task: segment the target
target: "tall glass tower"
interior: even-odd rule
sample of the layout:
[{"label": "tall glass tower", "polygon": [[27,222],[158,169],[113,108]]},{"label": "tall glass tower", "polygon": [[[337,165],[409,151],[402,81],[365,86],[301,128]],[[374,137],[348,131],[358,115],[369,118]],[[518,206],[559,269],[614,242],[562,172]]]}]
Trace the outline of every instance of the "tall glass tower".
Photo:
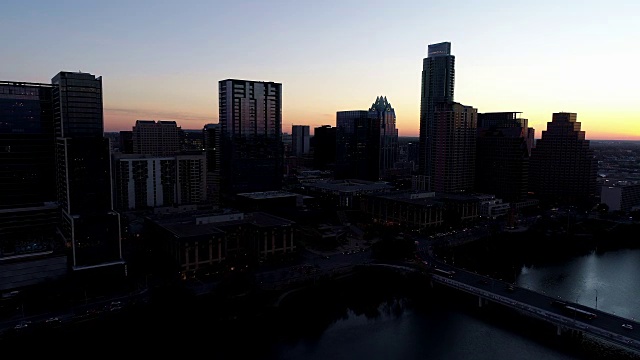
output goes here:
[{"label": "tall glass tower", "polygon": [[451,53],[451,42],[442,42],[444,43],[433,44],[428,46],[428,56],[423,61],[421,96],[420,128],[419,139],[419,175],[423,177],[421,181],[424,185],[425,189],[420,190],[431,190],[433,182],[434,170],[434,162],[433,160],[435,148],[434,133],[435,129],[434,124],[434,117],[436,105],[443,102],[450,103],[454,101],[454,92],[455,58]]},{"label": "tall glass tower", "polygon": [[120,221],[119,214],[113,211],[109,139],[104,136],[102,92],[102,78],[88,73],[72,72],[61,72],[52,78],[53,90],[53,115],[56,143],[57,196],[62,215],[59,232],[71,251],[71,265],[74,270],[79,270],[124,265],[120,240]]}]

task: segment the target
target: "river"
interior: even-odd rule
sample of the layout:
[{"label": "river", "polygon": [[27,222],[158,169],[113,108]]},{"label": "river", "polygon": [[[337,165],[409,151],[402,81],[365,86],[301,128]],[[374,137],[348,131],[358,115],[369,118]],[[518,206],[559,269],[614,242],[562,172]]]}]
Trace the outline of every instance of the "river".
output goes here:
[{"label": "river", "polygon": [[[73,346],[125,354],[143,353],[148,356],[178,351],[183,354],[204,355],[218,359],[267,359],[271,360],[358,359],[376,360],[399,359],[505,360],[520,359],[623,359],[617,350],[590,343],[569,340],[556,336],[553,328],[492,307],[477,308],[477,300],[447,289],[432,289],[414,278],[382,272],[358,276],[293,293],[275,310],[258,310],[250,300],[241,305],[200,299],[197,305],[170,299],[153,310],[137,310],[107,321],[87,324],[46,336],[55,345],[70,340]],[[640,250],[617,250],[601,254],[593,253],[557,263],[522,266],[517,277],[518,285],[595,307],[596,289],[598,298],[597,309],[636,319],[640,314]],[[18,345],[24,349],[43,340],[26,339]]]},{"label": "river", "polygon": [[[382,311],[379,317],[372,318],[349,311],[346,316],[337,320],[318,336],[314,338],[278,344],[275,359],[494,359],[560,359],[607,358],[615,359],[621,357],[616,351],[591,344],[566,344],[550,335],[553,330],[544,328],[532,330],[511,322],[519,322],[518,318],[507,319],[501,318],[501,314],[484,314],[469,302],[435,293],[436,301],[426,304],[412,304],[403,307],[404,311],[394,312]],[[601,310],[636,320],[640,314],[640,250],[618,250],[599,254],[595,252],[566,261],[541,265],[522,266],[516,281],[517,285],[593,307]],[[546,334],[540,334],[535,331],[550,332]]]}]

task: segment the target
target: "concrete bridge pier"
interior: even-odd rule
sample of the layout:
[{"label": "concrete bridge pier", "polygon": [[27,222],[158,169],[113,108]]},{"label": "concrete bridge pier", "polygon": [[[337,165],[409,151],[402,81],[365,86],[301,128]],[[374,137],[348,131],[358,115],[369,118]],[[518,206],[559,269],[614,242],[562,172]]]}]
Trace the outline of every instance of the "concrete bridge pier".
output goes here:
[{"label": "concrete bridge pier", "polygon": [[557,334],[558,336],[562,335],[562,327],[559,325],[557,325]]},{"label": "concrete bridge pier", "polygon": [[488,299],[483,298],[482,296],[478,296],[478,307],[481,308],[484,306],[482,305],[487,305],[488,303]]}]

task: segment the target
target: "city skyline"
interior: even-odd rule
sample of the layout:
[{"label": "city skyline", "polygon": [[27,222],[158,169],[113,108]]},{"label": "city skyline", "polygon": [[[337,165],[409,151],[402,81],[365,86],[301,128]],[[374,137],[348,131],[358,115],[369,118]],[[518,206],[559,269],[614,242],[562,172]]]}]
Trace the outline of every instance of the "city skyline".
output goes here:
[{"label": "city skyline", "polygon": [[[197,2],[183,3],[117,2],[89,4],[71,1],[60,5],[42,1],[26,3],[10,1],[4,5],[1,41],[4,47],[1,80],[46,83],[51,74],[61,70],[89,72],[103,77],[105,131],[131,130],[136,120],[174,120],[185,129],[201,129],[205,124],[218,122],[218,81],[233,78],[282,83],[282,131],[290,133],[293,123],[311,126],[335,125],[335,112],[367,107],[371,99],[382,93],[394,100],[399,136],[418,136],[420,111],[420,77],[422,59],[426,57],[428,44],[451,42],[456,61],[456,99],[477,108],[479,112],[521,111],[538,139],[555,112],[578,113],[588,140],[621,139],[640,140],[634,100],[638,98],[640,76],[633,64],[640,50],[629,45],[640,33],[632,20],[640,5],[629,1],[589,2],[576,6],[553,1],[521,4],[494,1],[477,4],[403,2],[397,3],[348,1],[312,4],[283,1],[266,4],[255,2]],[[607,76],[592,65],[602,57],[615,61],[616,76]]]}]

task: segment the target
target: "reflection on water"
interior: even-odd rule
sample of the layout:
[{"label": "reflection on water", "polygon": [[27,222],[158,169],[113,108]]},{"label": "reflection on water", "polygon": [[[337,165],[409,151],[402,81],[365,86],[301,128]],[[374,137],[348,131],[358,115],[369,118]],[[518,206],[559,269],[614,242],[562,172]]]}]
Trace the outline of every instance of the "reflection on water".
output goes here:
[{"label": "reflection on water", "polygon": [[574,302],[631,319],[640,319],[640,260],[640,250],[619,250],[600,254],[594,252],[588,255],[577,257],[560,264],[555,264],[540,266],[523,266],[517,281],[518,285]]},{"label": "reflection on water", "polygon": [[[623,359],[618,351],[592,343],[576,342],[557,336],[553,327],[490,305],[478,309],[477,299],[451,290],[430,288],[423,278],[413,278],[381,271],[357,276],[295,292],[282,300],[280,308],[262,308],[259,299],[246,299],[244,304],[222,300],[204,299],[196,303],[174,300],[147,310],[127,314],[117,319],[93,323],[53,333],[41,338],[29,338],[20,343],[10,343],[23,351],[34,348],[28,344],[61,344],[72,339],[74,346],[115,351],[121,354],[143,350],[148,356],[176,351],[191,355],[203,354],[216,359],[275,359],[279,360],[352,359],[382,360],[393,359],[501,360],[512,359]],[[517,280],[519,285],[594,307],[597,290],[597,308],[628,317],[638,317],[640,304],[635,294],[640,294],[640,249],[582,256],[561,264],[523,267]]]}]

